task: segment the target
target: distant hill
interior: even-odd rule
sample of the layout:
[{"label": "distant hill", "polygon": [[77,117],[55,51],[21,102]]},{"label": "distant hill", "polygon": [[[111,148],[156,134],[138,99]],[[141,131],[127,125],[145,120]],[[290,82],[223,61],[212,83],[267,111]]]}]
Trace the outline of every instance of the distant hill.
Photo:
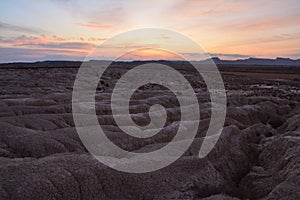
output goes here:
[{"label": "distant hill", "polygon": [[[288,58],[282,58],[278,57],[275,59],[256,58],[241,59],[235,60],[221,60],[221,59],[217,57],[213,57],[212,60],[218,65],[257,65],[270,66],[268,65],[277,66],[300,66],[300,59],[295,60]],[[204,63],[208,61],[207,60],[205,61],[199,61]]]},{"label": "distant hill", "polygon": [[79,66],[83,63],[80,61],[38,61],[36,62],[22,62],[4,63],[0,63],[0,68],[49,68],[47,67],[60,68],[77,67],[81,67]]},{"label": "distant hill", "polygon": [[[221,66],[233,66],[231,67],[240,66],[279,66],[290,66],[294,67],[295,66],[300,67],[300,59],[295,60],[288,58],[283,58],[277,57],[276,59],[256,58],[241,59],[233,60],[223,60],[217,57],[211,57],[213,58],[201,61],[195,61],[204,64],[211,63],[212,59],[216,65]],[[60,68],[79,67],[83,63],[80,61],[40,61],[36,62],[26,62],[4,63],[0,63],[0,68],[29,68],[45,68],[49,67]],[[122,66],[134,64],[136,65],[146,63],[152,62],[156,62],[164,64],[172,63],[178,65],[185,65],[186,61],[182,61],[178,60],[177,61],[161,60],[145,60],[137,61],[117,61],[117,63],[122,64]],[[103,62],[100,60],[92,60],[88,62]]]}]

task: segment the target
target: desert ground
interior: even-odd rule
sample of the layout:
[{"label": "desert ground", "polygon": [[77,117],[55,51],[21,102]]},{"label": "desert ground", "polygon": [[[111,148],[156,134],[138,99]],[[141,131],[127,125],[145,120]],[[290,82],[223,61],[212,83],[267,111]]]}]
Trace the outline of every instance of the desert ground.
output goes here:
[{"label": "desert ground", "polygon": [[[208,200],[219,199],[300,199],[300,67],[226,66],[219,66],[225,86],[227,97],[227,112],[225,124],[221,135],[215,147],[205,158],[199,159],[198,152],[209,123],[211,114],[209,94],[204,82],[195,71],[181,63],[178,69],[189,80],[197,95],[201,114],[201,119],[197,135],[191,147],[175,162],[160,170],[141,174],[120,172],[110,168],[95,159],[86,149],[75,130],[71,104],[73,86],[79,64],[75,62],[56,63],[47,62],[34,64],[12,64],[0,66],[0,199],[12,199],[16,200],[35,199],[158,199],[204,199]],[[136,122],[142,124],[149,120],[148,111],[150,106],[156,103],[162,104],[168,110],[168,120],[162,131],[153,137],[141,139],[126,136],[117,126],[112,116],[109,99],[114,86],[123,73],[139,63],[115,63],[111,70],[107,70],[99,83],[96,94],[96,110],[99,122],[104,128],[107,136],[117,145],[129,151],[146,152],[161,148],[175,136],[180,115],[176,96],[165,88],[157,85],[146,85],[133,94],[130,108]]]}]

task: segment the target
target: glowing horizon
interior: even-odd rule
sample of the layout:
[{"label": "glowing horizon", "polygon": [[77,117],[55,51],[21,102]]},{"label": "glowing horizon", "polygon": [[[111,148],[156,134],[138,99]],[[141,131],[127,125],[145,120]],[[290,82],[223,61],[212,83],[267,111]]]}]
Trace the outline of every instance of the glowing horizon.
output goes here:
[{"label": "glowing horizon", "polygon": [[[116,34],[138,28],[152,27],[167,28],[185,34],[198,43],[209,53],[213,56],[217,56],[223,59],[242,59],[250,57],[261,57],[265,58],[286,57],[294,59],[300,58],[300,4],[295,0],[282,1],[258,0],[249,2],[229,0],[230,1],[216,0],[209,1],[179,0],[145,1],[91,1],[87,3],[82,0],[66,0],[62,1],[54,0],[38,1],[30,0],[28,1],[9,1],[0,3],[2,11],[0,17],[1,32],[0,37],[0,62],[36,61],[47,60],[82,60],[95,47]],[[158,54],[153,50],[144,50],[136,56],[131,55],[133,59],[143,58],[154,59],[159,56],[166,59],[173,59],[170,54]],[[117,48],[108,47],[102,55],[103,59],[109,59],[119,52]],[[191,61],[196,53],[186,48],[183,53],[190,56]],[[138,46],[138,41],[125,45],[132,46]]]}]

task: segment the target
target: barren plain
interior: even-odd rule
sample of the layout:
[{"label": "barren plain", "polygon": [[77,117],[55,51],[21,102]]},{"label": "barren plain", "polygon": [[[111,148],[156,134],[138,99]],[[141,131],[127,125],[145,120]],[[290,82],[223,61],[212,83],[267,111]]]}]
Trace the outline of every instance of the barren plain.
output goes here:
[{"label": "barren plain", "polygon": [[[213,150],[203,159],[198,159],[198,153],[201,143],[201,138],[205,135],[210,118],[210,100],[205,84],[197,74],[183,63],[171,63],[189,80],[197,95],[201,114],[201,119],[196,139],[182,157],[170,165],[158,171],[141,174],[133,174],[116,171],[99,162],[90,155],[80,140],[74,126],[72,114],[72,90],[79,64],[74,62],[58,63],[48,63],[0,65],[0,199],[45,199],[181,199],[227,199],[300,199],[300,75],[299,67],[220,66],[227,96],[227,112],[226,121],[221,136]],[[156,103],[162,104],[168,110],[168,122],[159,134],[150,138],[138,139],[124,135],[113,120],[109,99],[114,85],[120,76],[139,62],[125,63],[115,63],[114,69],[106,71],[98,86],[96,94],[96,107],[99,123],[103,126],[108,137],[116,144],[126,150],[140,152],[147,152],[162,147],[175,136],[180,115],[176,96],[159,85],[146,85],[134,93],[131,103],[131,112],[135,121],[141,125],[149,120],[148,111],[150,106]]]}]

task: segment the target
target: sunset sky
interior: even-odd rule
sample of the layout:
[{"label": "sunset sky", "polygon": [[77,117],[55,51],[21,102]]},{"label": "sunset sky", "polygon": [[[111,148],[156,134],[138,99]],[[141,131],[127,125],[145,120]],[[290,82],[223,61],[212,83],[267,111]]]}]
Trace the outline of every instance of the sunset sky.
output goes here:
[{"label": "sunset sky", "polygon": [[[300,5],[299,0],[254,0],[250,1],[226,0],[154,0],[150,1],[142,0],[130,0],[126,1],[106,0],[93,1],[73,0],[48,0],[40,1],[29,0],[25,1],[19,0],[4,1],[0,2],[1,11],[0,18],[0,62],[32,61],[45,60],[82,60],[95,47],[107,39],[119,33],[133,29],[153,27],[170,29],[181,33],[191,38],[201,45],[212,56],[218,56],[224,59],[242,59],[250,57],[269,58],[281,57],[300,58]],[[110,59],[117,50],[109,47],[106,54],[101,56],[105,59]],[[192,55],[196,52],[184,52]],[[137,45],[133,42],[127,45]],[[147,54],[151,51],[143,51]]]}]

